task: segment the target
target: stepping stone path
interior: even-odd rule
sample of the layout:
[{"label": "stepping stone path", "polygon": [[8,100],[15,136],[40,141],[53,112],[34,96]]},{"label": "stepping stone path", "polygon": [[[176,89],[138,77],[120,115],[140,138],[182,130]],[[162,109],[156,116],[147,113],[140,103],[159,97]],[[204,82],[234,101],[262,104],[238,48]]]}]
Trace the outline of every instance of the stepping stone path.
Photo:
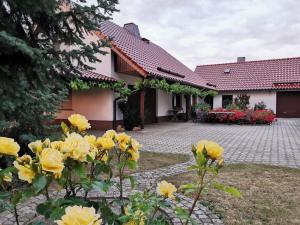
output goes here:
[{"label": "stepping stone path", "polygon": [[[154,190],[158,181],[164,177],[171,176],[179,174],[186,172],[187,166],[191,165],[193,161],[191,159],[190,161],[183,163],[160,168],[150,171],[139,173],[132,174],[137,178],[137,187],[135,191],[142,191],[146,189],[150,189]],[[26,202],[18,205],[18,210],[20,223],[24,225],[35,218],[39,218],[42,216],[38,216],[35,210],[36,205],[46,200],[44,196],[40,195],[41,196],[34,197],[30,199]],[[222,225],[223,223],[220,219],[207,208],[200,204],[195,207],[193,217],[199,224],[212,225]],[[118,196],[119,192],[116,188],[112,188],[108,193],[102,193],[98,191],[91,191],[88,196],[89,198],[104,196],[110,198],[114,198]],[[7,211],[0,214],[0,225],[11,225],[15,224],[15,219],[13,214]],[[192,199],[191,199],[179,194],[176,195],[182,200],[177,204],[181,207],[188,209],[192,203]],[[176,216],[172,209],[168,209],[164,211],[166,212],[174,225],[178,225],[183,224]],[[131,191],[131,185],[129,180],[124,180],[124,196],[126,197]],[[51,198],[59,198],[65,194],[61,192],[52,192]],[[173,209],[175,208],[175,204],[170,200],[168,200]]]}]

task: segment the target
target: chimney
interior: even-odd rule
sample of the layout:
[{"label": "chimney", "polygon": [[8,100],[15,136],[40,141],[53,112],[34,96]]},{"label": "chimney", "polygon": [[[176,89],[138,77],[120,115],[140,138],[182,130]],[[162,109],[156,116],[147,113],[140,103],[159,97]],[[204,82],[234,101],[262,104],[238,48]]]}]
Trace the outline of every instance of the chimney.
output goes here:
[{"label": "chimney", "polygon": [[138,38],[142,38],[141,37],[139,30],[138,25],[137,25],[134,23],[126,23],[128,24],[124,24],[124,28],[133,35]]},{"label": "chimney", "polygon": [[243,62],[245,62],[246,58],[247,57],[237,57],[237,61],[238,63]]}]

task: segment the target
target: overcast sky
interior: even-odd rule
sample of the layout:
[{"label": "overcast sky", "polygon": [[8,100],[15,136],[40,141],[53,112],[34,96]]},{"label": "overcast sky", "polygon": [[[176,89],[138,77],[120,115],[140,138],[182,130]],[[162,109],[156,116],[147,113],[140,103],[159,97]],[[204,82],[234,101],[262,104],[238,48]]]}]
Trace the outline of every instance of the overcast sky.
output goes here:
[{"label": "overcast sky", "polygon": [[133,22],[138,25],[142,36],[149,39],[162,47],[189,67],[194,70],[195,66],[201,64],[209,64],[236,61],[236,57],[241,56],[246,56],[246,60],[254,60],[300,56],[300,0],[184,0],[119,0],[120,4],[118,6],[121,12],[113,14],[113,19],[117,24],[122,25],[128,22]]}]

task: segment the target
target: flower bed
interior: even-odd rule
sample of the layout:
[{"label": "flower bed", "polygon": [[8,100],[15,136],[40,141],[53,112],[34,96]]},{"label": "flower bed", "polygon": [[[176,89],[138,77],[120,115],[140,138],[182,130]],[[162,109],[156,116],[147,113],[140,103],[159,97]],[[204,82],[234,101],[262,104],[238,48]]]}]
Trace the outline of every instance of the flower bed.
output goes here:
[{"label": "flower bed", "polygon": [[270,110],[255,110],[249,109],[244,111],[235,109],[229,110],[222,108],[216,108],[218,109],[211,110],[208,114],[206,121],[208,122],[217,123],[221,123],[242,124],[270,124],[276,120],[276,117],[274,113]]},{"label": "flower bed", "polygon": [[[73,224],[90,225],[110,224],[127,225],[170,225],[170,218],[162,213],[168,210],[173,210],[176,217],[182,221],[184,225],[191,223],[196,224],[192,216],[197,202],[205,189],[214,188],[229,193],[234,196],[240,197],[239,191],[234,188],[214,181],[215,177],[223,166],[224,162],[223,153],[224,149],[218,144],[212,141],[201,140],[196,146],[192,144],[192,152],[195,159],[195,164],[189,166],[187,170],[196,172],[197,182],[180,186],[180,190],[186,193],[193,192],[197,193],[191,208],[187,209],[181,207],[179,199],[175,197],[176,188],[173,184],[163,181],[157,183],[156,191],[152,190],[145,190],[141,192],[131,192],[126,199],[124,195],[124,181],[130,181],[133,189],[137,182],[134,177],[125,173],[126,169],[134,169],[138,166],[139,152],[141,145],[133,138],[124,133],[117,133],[113,130],[106,131],[104,135],[100,137],[88,134],[87,130],[92,126],[83,115],[75,114],[68,118],[69,124],[62,123],[62,137],[58,140],[39,140],[29,143],[30,154],[20,155],[20,145],[12,139],[7,137],[0,137],[0,157],[13,161],[12,165],[0,170],[0,211],[7,210],[14,213],[15,224],[19,225],[18,205],[25,202],[34,196],[44,195],[46,199],[36,206],[36,212],[45,218],[32,224],[43,225],[45,220],[54,222],[60,225],[69,225]],[[114,189],[118,190],[117,195],[109,203],[105,197],[89,198],[89,192],[106,193]],[[65,195],[51,195],[50,190],[53,188]],[[207,176],[210,172],[211,176]],[[168,202],[172,202],[173,206]]]}]

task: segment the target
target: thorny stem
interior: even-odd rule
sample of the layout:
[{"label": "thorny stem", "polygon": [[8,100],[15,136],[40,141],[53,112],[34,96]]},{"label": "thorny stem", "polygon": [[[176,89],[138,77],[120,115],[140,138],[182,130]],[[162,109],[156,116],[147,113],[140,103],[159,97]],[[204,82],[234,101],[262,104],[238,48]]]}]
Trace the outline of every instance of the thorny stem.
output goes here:
[{"label": "thorny stem", "polygon": [[[91,183],[93,177],[95,168],[94,163],[92,163],[90,169],[89,179]],[[86,190],[85,193],[84,199],[87,200],[87,195],[88,197],[89,190]]]},{"label": "thorny stem", "polygon": [[[120,193],[119,198],[122,204],[123,202],[123,172],[124,166],[119,166],[119,181]],[[121,153],[119,154],[118,155],[118,165],[120,165],[121,161],[121,155],[123,153]],[[126,212],[125,211],[125,210],[123,205],[123,203],[121,207],[122,213]]]},{"label": "thorny stem", "polygon": [[17,225],[19,225],[18,215],[17,210],[16,204],[14,207],[14,214],[16,222]]},{"label": "thorny stem", "polygon": [[46,186],[45,193],[46,199],[49,200],[50,200],[49,191],[48,190],[48,186]]},{"label": "thorny stem", "polygon": [[[204,187],[204,178],[207,171],[208,170],[206,170],[202,172],[200,171],[199,170],[200,180],[199,190],[195,198],[191,208],[189,210],[189,218],[190,218],[196,205],[196,204],[200,197]],[[186,225],[187,225],[189,221],[187,220],[185,224]],[[209,166],[212,164],[211,162]]]},{"label": "thorny stem", "polygon": [[147,224],[151,224],[151,223],[159,209],[159,207],[157,204],[152,215],[150,219]]}]

